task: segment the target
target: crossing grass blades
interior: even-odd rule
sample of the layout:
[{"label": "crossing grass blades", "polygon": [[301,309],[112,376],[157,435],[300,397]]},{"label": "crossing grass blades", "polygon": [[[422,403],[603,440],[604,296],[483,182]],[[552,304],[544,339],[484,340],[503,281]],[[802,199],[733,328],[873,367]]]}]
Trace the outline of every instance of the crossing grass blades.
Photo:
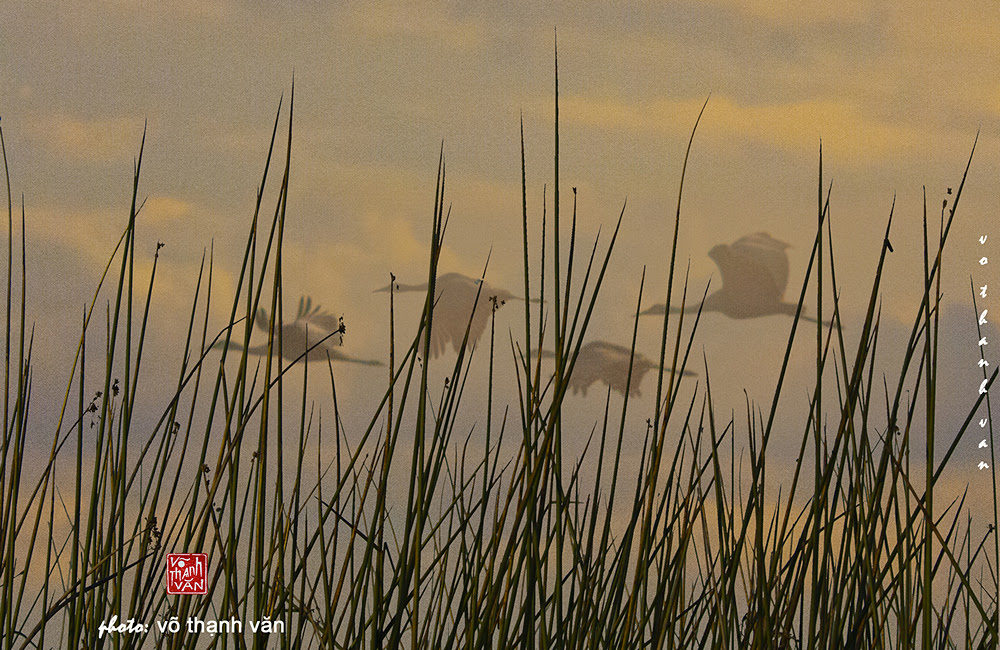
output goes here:
[{"label": "crossing grass blades", "polygon": [[[700,313],[663,314],[659,368],[655,407],[643,431],[626,425],[631,391],[622,394],[618,422],[610,421],[612,392],[583,459],[564,456],[565,413],[568,388],[627,211],[624,205],[606,245],[596,241],[584,265],[577,245],[575,199],[568,236],[560,194],[557,90],[551,216],[529,217],[522,131],[523,296],[523,332],[506,337],[490,325],[486,395],[464,394],[475,350],[465,336],[444,391],[435,398],[429,380],[434,285],[448,218],[443,152],[434,189],[427,294],[417,333],[408,345],[387,349],[389,382],[366,431],[349,437],[343,429],[334,365],[282,359],[282,255],[292,158],[292,101],[288,107],[284,165],[270,218],[264,205],[284,109],[279,107],[225,329],[209,331],[213,259],[202,264],[172,393],[164,396],[155,431],[135,427],[136,393],[144,389],[145,342],[156,277],[155,261],[148,281],[135,273],[142,147],[136,161],[128,222],[88,308],[80,315],[80,333],[56,431],[37,430],[32,415],[32,329],[25,319],[27,296],[23,207],[18,246],[8,177],[8,252],[0,519],[0,644],[4,648],[96,647],[231,648],[814,648],[997,647],[997,508],[987,534],[974,537],[965,502],[941,503],[939,479],[986,395],[981,395],[959,432],[934,428],[941,256],[962,194],[964,175],[936,238],[925,235],[924,298],[912,307],[913,325],[897,381],[883,385],[873,370],[879,347],[879,288],[889,249],[890,213],[862,329],[845,330],[837,307],[835,258],[820,156],[815,238],[771,405],[726,418],[712,400],[713,369],[691,354]],[[793,478],[777,501],[766,498],[768,459],[793,340],[814,326],[817,375]],[[170,596],[164,591],[165,552],[201,549],[210,556],[207,596]],[[161,632],[154,623],[172,618],[282,622],[281,628],[214,636]],[[307,380],[299,396],[284,387],[293,373],[305,378],[318,371],[328,378],[334,417],[317,424]],[[509,353],[516,361],[517,403],[495,405],[497,359]],[[455,429],[460,405],[485,410],[485,445],[473,445]],[[674,276],[684,175],[675,212],[663,225],[673,232],[666,303],[687,285]],[[274,353],[254,360],[246,354],[256,320],[265,317]],[[112,616],[150,626],[148,634],[97,634]],[[622,441],[628,436],[646,441],[638,471],[622,466]],[[807,283],[815,282],[816,314],[833,314],[830,326],[802,319]],[[911,473],[911,434],[920,430],[926,455]],[[392,503],[393,479],[405,475],[405,503]],[[312,475],[307,455],[337,459]],[[954,439],[944,458],[933,457],[934,439]],[[87,365],[87,347],[103,346],[103,364]],[[633,358],[644,275],[638,284],[632,342]],[[554,355],[555,373],[544,370],[537,349]],[[837,402],[823,399],[823,382],[837,383]],[[872,405],[884,400],[889,418],[877,423]],[[681,383],[696,382],[693,398],[681,402]],[[736,476],[739,451],[747,444],[749,464]],[[21,260],[20,287],[11,286],[17,249]],[[39,439],[51,439],[47,458],[38,458]],[[517,454],[503,455],[502,439],[515,441]],[[921,399],[927,421],[913,421]]]}]

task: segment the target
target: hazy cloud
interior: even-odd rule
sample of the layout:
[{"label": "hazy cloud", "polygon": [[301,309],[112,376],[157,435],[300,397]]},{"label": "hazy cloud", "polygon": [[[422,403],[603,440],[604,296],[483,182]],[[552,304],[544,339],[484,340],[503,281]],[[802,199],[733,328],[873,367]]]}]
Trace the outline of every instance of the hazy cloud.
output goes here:
[{"label": "hazy cloud", "polygon": [[142,119],[126,117],[87,119],[61,114],[48,117],[42,117],[32,120],[30,127],[35,141],[55,155],[79,162],[106,162],[134,156],[136,151],[136,144],[142,135]]}]

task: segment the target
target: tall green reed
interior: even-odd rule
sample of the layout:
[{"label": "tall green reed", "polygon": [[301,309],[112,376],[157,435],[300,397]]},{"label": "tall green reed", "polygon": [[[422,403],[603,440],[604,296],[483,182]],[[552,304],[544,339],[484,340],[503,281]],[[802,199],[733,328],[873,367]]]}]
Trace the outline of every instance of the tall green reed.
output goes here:
[{"label": "tall green reed", "polygon": [[[352,443],[342,425],[335,364],[326,358],[334,425],[315,422],[309,364],[282,356],[283,252],[291,167],[294,100],[289,102],[284,164],[271,219],[262,216],[283,107],[279,104],[227,322],[211,341],[213,254],[202,260],[176,382],[152,433],[137,427],[136,412],[158,257],[158,244],[143,303],[135,270],[142,146],[136,159],[127,224],[86,312],[49,458],[39,477],[27,477],[32,338],[25,324],[27,267],[23,208],[20,297],[12,294],[13,212],[8,174],[8,284],[0,522],[2,647],[403,647],[776,648],[809,647],[991,647],[997,636],[996,537],[992,565],[960,501],[939,511],[933,498],[943,471],[987,394],[979,398],[941,460],[933,457],[941,258],[969,166],[933,247],[925,235],[924,286],[894,393],[883,383],[886,422],[876,425],[881,279],[890,246],[891,212],[856,348],[848,346],[840,312],[830,204],[820,155],[816,233],[776,385],[767,409],[747,401],[745,418],[725,417],[713,397],[710,365],[685,404],[680,391],[702,314],[683,336],[684,308],[674,323],[664,310],[655,405],[644,432],[629,426],[631,367],[615,424],[610,387],[583,457],[564,458],[568,391],[626,213],[624,204],[605,248],[598,234],[579,278],[576,193],[568,239],[561,220],[557,68],[551,230],[544,196],[540,224],[529,217],[525,143],[521,130],[524,338],[501,343],[515,360],[516,411],[493,414],[501,380],[496,372],[496,298],[479,293],[476,308],[492,310],[485,403],[485,446],[457,430],[476,351],[469,324],[440,396],[432,395],[430,372],[436,277],[451,211],[447,202],[444,147],[440,154],[431,217],[427,292],[416,332],[396,360],[393,294],[390,290],[389,383],[366,427]],[[768,455],[809,282],[816,281],[816,375],[791,482],[769,499]],[[165,552],[207,551],[211,569],[207,596],[168,596],[163,589]],[[171,617],[282,622],[282,630],[218,635],[164,634],[155,626]],[[910,469],[916,400],[903,401],[906,388],[923,398],[926,454],[922,486]],[[672,303],[684,177],[703,106],[692,130],[682,166],[667,279],[667,305]],[[267,304],[268,353],[256,367],[248,356],[251,333]],[[150,625],[148,634],[98,634],[112,615]],[[91,318],[112,268],[117,271],[101,334]],[[629,436],[643,440],[639,467],[627,471],[622,442]],[[737,475],[737,438],[748,440],[748,476]],[[631,346],[633,360],[646,271],[637,291]],[[540,352],[550,338],[556,363],[552,375],[543,371]],[[310,449],[323,459],[333,446],[332,461],[308,477]],[[86,349],[104,343],[104,363],[88,369]],[[302,374],[301,396],[285,390],[288,373]],[[825,289],[834,292],[831,323],[823,325]],[[823,391],[831,377],[838,393],[835,408]],[[673,336],[671,371],[665,378],[668,336]],[[513,425],[515,452],[503,445]],[[75,394],[75,420],[64,419]]]}]

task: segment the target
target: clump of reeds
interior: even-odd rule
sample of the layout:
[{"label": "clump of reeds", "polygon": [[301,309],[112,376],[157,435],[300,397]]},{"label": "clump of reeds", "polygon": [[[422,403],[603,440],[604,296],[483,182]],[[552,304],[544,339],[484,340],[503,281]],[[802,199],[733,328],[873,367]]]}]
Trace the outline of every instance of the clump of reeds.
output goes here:
[{"label": "clump of reeds", "polygon": [[[248,359],[249,336],[262,306],[269,305],[270,346],[281,350],[282,247],[292,155],[292,107],[277,202],[269,221],[261,213],[280,121],[276,119],[227,325],[214,339],[210,327],[212,259],[199,277],[175,386],[152,433],[132,426],[156,263],[142,301],[134,264],[142,148],[137,157],[129,221],[104,274],[112,273],[103,365],[86,367],[96,296],[82,318],[81,335],[49,459],[39,477],[21,471],[30,453],[31,337],[24,320],[26,294],[12,291],[13,221],[10,193],[3,447],[0,479],[0,636],[4,648],[69,647],[243,647],[383,648],[577,647],[612,648],[996,647],[997,545],[973,537],[961,507],[943,508],[933,500],[937,481],[975,413],[974,408],[943,459],[933,458],[937,319],[941,256],[962,190],[960,185],[935,243],[925,238],[924,290],[896,387],[878,386],[873,372],[879,335],[879,285],[888,247],[888,226],[856,352],[850,357],[835,294],[830,328],[816,323],[816,383],[791,486],[778,502],[766,500],[768,448],[810,276],[817,280],[817,314],[824,314],[823,284],[836,287],[828,198],[820,173],[815,240],[772,404],[763,409],[748,404],[745,422],[721,418],[712,398],[710,367],[690,402],[678,398],[700,314],[663,315],[660,363],[677,369],[658,380],[656,407],[644,432],[628,431],[629,390],[624,392],[619,423],[609,422],[611,395],[588,448],[597,465],[586,491],[582,459],[563,457],[568,382],[591,320],[626,208],[604,250],[595,242],[581,279],[577,277],[576,204],[567,245],[559,195],[558,92],[551,231],[542,217],[538,266],[531,256],[522,135],[522,213],[524,289],[524,304],[523,341],[497,345],[495,327],[490,330],[485,447],[476,448],[454,430],[474,350],[465,340],[435,406],[427,380],[435,278],[447,219],[443,154],[435,187],[426,299],[416,336],[390,364],[391,380],[369,426],[351,446],[341,430],[334,365],[327,361],[335,425],[314,426],[307,381],[300,395],[284,395],[284,377],[311,369],[268,354],[258,366]],[[164,589],[164,553],[201,549],[211,557],[208,596],[168,596]],[[154,625],[171,617],[283,622],[281,631],[219,635],[164,634]],[[518,401],[512,418],[493,421],[494,356],[507,347],[516,360]],[[923,480],[909,472],[915,400],[900,401],[906,386],[924,399],[927,455]],[[336,448],[336,465],[306,477],[311,435]],[[645,440],[637,473],[622,473],[622,439],[637,434]],[[148,634],[97,635],[112,615],[151,626]],[[735,474],[736,437],[749,440],[749,490]],[[666,301],[671,304],[681,203],[679,190]],[[838,401],[832,408],[822,401],[823,378],[830,373],[837,381]],[[405,511],[390,499],[400,468],[406,478]],[[546,344],[554,351],[555,374],[544,373],[538,353]],[[503,458],[499,441],[514,428],[518,453]],[[884,398],[888,419],[876,425],[871,406]],[[284,425],[287,408],[299,413],[297,431]],[[223,351],[219,366],[205,361],[216,342]],[[63,517],[72,527],[66,539],[53,535]],[[684,317],[696,321],[686,341],[681,334]],[[642,288],[640,283],[632,345],[634,350]],[[230,352],[229,341],[242,342],[242,353]],[[413,442],[408,459],[399,441]],[[544,295],[548,273],[555,293]]]}]

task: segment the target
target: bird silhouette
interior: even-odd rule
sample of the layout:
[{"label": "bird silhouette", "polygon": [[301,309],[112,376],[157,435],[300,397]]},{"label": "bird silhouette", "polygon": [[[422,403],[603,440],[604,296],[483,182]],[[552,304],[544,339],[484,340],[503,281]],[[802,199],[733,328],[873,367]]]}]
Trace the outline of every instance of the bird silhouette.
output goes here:
[{"label": "bird silhouette", "polygon": [[[295,320],[289,323],[284,323],[280,331],[282,357],[291,361],[302,357],[307,361],[325,360],[328,353],[332,360],[372,366],[384,365],[379,361],[354,358],[343,353],[339,348],[345,328],[342,319],[322,310],[319,305],[313,307],[311,299],[303,296],[300,300]],[[269,333],[269,320],[267,311],[260,308],[255,319],[256,326],[265,333]],[[247,353],[255,355],[267,355],[270,347],[265,343],[247,348]],[[230,349],[243,350],[243,345],[230,342]],[[275,355],[278,351],[277,337],[270,349]],[[215,347],[221,347],[223,342],[219,342]]]},{"label": "bird silhouette", "polygon": [[[435,299],[430,346],[431,358],[438,358],[450,343],[455,351],[459,351],[468,326],[470,346],[480,338],[485,330],[490,316],[490,297],[496,297],[498,308],[508,300],[524,300],[507,290],[495,287],[478,278],[472,278],[452,271],[438,277],[435,283]],[[428,283],[416,284],[393,283],[392,287],[399,292],[427,291]],[[375,291],[386,292],[390,290],[390,285]],[[476,303],[477,293],[480,299]]]},{"label": "bird silhouette", "polygon": [[[642,379],[647,372],[659,366],[639,352],[635,352],[633,357],[630,348],[604,341],[591,341],[582,345],[567,383],[574,395],[581,392],[585,397],[590,386],[600,380],[622,395],[625,394],[628,377],[629,362],[632,357],[632,382],[629,388],[629,394],[637,397],[641,395],[639,389]],[[544,358],[553,358],[555,353],[544,349],[540,355]],[[685,370],[681,374],[685,376],[695,376],[693,372]],[[665,367],[663,371],[668,372],[673,370]]]},{"label": "bird silhouette", "polygon": [[[776,314],[795,315],[797,304],[783,301],[789,274],[789,263],[786,250],[790,245],[772,237],[767,233],[760,232],[742,237],[730,245],[718,244],[709,251],[709,256],[719,268],[722,278],[722,287],[705,298],[701,305],[703,312],[718,312],[734,319],[747,319]],[[663,314],[666,306],[661,303],[639,313],[645,315]],[[816,320],[802,314],[801,318],[814,322]],[[671,306],[672,313],[681,311],[678,307]],[[684,308],[689,311],[699,306]]]}]

